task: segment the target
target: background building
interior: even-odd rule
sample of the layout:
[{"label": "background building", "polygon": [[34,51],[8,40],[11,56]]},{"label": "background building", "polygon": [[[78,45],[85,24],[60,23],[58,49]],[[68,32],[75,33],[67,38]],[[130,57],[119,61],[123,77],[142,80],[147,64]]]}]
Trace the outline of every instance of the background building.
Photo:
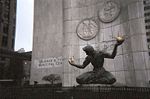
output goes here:
[{"label": "background building", "polygon": [[1,77],[0,75],[1,80],[3,77],[4,79],[3,75],[5,66],[7,69],[9,64],[10,64],[9,61],[10,63],[10,59],[9,57],[5,57],[9,55],[10,54],[4,53],[7,55],[3,55],[5,54],[1,52],[3,52],[2,50],[6,50],[5,52],[10,52],[14,51],[15,35],[16,19],[16,9],[17,3],[16,5],[17,0],[0,0],[0,50],[1,48],[0,53],[0,71],[1,75],[0,73]]},{"label": "background building", "polygon": [[31,53],[33,52],[26,52],[20,53],[9,50],[4,49],[0,49],[0,57],[5,57],[5,59],[3,62],[1,59],[0,63],[1,61],[0,68],[0,87],[2,83],[3,85],[7,86],[15,85],[20,86],[22,84],[29,84],[30,71],[31,61]]},{"label": "background building", "polygon": [[0,11],[0,48],[11,49],[9,50],[14,50],[15,36],[16,19],[16,9],[17,3],[16,5],[16,0],[0,0],[0,8],[1,6]]},{"label": "background building", "polygon": [[17,0],[0,0],[0,84],[3,83],[7,85],[9,84],[6,82],[11,82],[15,81],[15,85],[19,85],[21,84],[21,80],[24,78],[25,81],[29,81],[29,69],[31,65],[30,66],[31,58],[31,52],[22,52],[22,50],[21,50],[17,52],[14,51],[15,40],[15,36],[16,20],[16,12]]},{"label": "background building", "polygon": [[[34,5],[34,21],[33,48],[32,57],[31,76],[30,83],[33,84],[35,80],[41,83],[47,83],[42,80],[43,76],[54,73],[60,74],[62,81],[63,86],[72,86],[77,85],[76,81],[76,77],[84,72],[92,70],[92,66],[88,66],[83,70],[78,69],[69,65],[67,60],[74,55],[75,62],[82,63],[86,55],[81,49],[88,44],[92,45],[95,49],[100,50],[104,50],[108,52],[112,51],[115,40],[114,37],[124,35],[126,39],[124,43],[118,48],[117,56],[113,60],[105,59],[104,67],[109,71],[113,73],[117,79],[117,82],[122,84],[126,86],[142,86],[146,87],[149,86],[150,75],[150,71],[149,38],[149,13],[149,0],[112,0],[50,0],[35,0]],[[55,59],[61,58],[61,65],[57,66]],[[85,28],[83,24],[88,24],[89,28]],[[93,36],[90,40],[88,37],[88,35]],[[92,35],[96,32],[96,36]],[[90,29],[94,27],[94,30]]]}]

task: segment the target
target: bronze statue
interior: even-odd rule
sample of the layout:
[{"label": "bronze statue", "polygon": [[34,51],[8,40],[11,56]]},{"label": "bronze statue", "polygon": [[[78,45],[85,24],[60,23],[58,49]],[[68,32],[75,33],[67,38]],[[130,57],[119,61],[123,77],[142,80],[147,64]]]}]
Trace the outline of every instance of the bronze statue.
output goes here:
[{"label": "bronze statue", "polygon": [[109,72],[105,70],[103,66],[104,62],[104,58],[109,58],[114,59],[115,55],[116,57],[117,51],[117,47],[123,43],[124,41],[125,40],[121,37],[116,37],[117,42],[116,43],[113,50],[112,54],[106,53],[102,51],[98,51],[94,50],[94,48],[92,46],[88,45],[83,48],[83,52],[84,50],[87,56],[84,61],[82,65],[75,64],[74,61],[69,60],[69,62],[71,65],[81,69],[83,69],[90,63],[92,64],[94,68],[93,67],[93,71],[91,71],[84,73],[76,78],[77,83],[82,84],[112,84],[116,82],[116,78]]}]

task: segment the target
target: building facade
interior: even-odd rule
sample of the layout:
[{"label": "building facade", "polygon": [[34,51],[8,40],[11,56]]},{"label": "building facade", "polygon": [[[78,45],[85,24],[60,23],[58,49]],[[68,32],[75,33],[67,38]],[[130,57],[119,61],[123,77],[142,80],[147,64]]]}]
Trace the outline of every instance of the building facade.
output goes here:
[{"label": "building facade", "polygon": [[[16,2],[18,1],[14,0],[0,0],[0,47],[1,49],[12,50],[12,51],[14,50],[15,36],[16,19],[16,5],[17,7]],[[10,60],[4,57],[0,57],[0,61],[1,67],[2,69],[2,67],[6,62],[7,64],[7,60]]]},{"label": "building facade", "polygon": [[[74,56],[75,62],[81,64],[86,56],[82,49],[85,46],[89,44],[93,46],[96,50],[103,50],[110,53],[112,52],[115,41],[114,37],[119,36],[125,36],[125,41],[122,45],[118,47],[118,51],[117,55],[114,60],[109,59],[105,59],[104,68],[114,74],[117,79],[117,82],[122,84],[126,86],[141,86],[148,87],[150,79],[150,73],[149,36],[149,25],[147,21],[149,17],[149,0],[93,0],[39,0],[37,1],[35,0],[34,5],[34,24],[33,45],[31,75],[30,83],[33,84],[34,81],[38,81],[40,83],[47,83],[42,80],[42,77],[48,74],[57,73],[61,75],[62,81],[63,86],[73,86],[77,85],[76,81],[76,77],[83,73],[87,71],[92,71],[92,65],[87,66],[85,69],[81,70],[77,68],[73,67],[68,64],[68,59]],[[61,56],[61,65],[57,66],[56,61]]]},{"label": "building facade", "polygon": [[[11,51],[13,54],[14,48],[15,39],[15,35],[16,19],[16,12],[17,0],[0,0],[0,73],[1,71],[0,76],[1,74],[0,79],[4,79],[5,77],[5,70],[7,70],[9,65],[10,65],[10,55],[9,55]],[[9,54],[5,53],[5,56],[3,52],[9,52],[7,53]],[[3,51],[4,50],[6,51]]]},{"label": "building facade", "polygon": [[1,6],[0,11],[0,48],[4,48],[12,50],[14,50],[15,36],[16,19],[16,8],[17,4],[15,3],[18,1],[14,0],[0,0],[0,8]]},{"label": "building facade", "polygon": [[0,87],[1,85],[1,84],[5,84],[5,86],[17,85],[18,86],[25,84],[29,84],[30,69],[31,63],[31,56],[32,52],[26,52],[20,53],[9,50],[4,49],[0,49],[0,57],[4,57],[6,59],[2,61],[1,59],[0,63],[1,61],[0,68]]}]

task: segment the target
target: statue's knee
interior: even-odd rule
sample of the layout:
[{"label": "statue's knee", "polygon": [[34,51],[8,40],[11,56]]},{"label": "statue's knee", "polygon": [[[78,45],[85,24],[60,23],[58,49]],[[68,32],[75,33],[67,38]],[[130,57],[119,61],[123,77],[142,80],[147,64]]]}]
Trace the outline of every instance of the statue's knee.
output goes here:
[{"label": "statue's knee", "polygon": [[112,84],[116,82],[116,78],[112,78],[109,82],[109,84]]},{"label": "statue's knee", "polygon": [[76,80],[77,83],[79,84],[83,84],[83,80],[81,78],[77,77]]}]

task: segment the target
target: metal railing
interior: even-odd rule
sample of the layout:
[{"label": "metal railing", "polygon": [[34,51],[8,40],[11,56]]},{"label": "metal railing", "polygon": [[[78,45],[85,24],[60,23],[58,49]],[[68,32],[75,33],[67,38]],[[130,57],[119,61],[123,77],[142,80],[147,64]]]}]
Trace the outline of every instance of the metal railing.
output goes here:
[{"label": "metal railing", "polygon": [[140,87],[99,87],[101,86],[93,87],[73,87],[37,87],[32,86],[30,87],[10,87],[0,88],[0,99],[150,99],[150,88]]}]

